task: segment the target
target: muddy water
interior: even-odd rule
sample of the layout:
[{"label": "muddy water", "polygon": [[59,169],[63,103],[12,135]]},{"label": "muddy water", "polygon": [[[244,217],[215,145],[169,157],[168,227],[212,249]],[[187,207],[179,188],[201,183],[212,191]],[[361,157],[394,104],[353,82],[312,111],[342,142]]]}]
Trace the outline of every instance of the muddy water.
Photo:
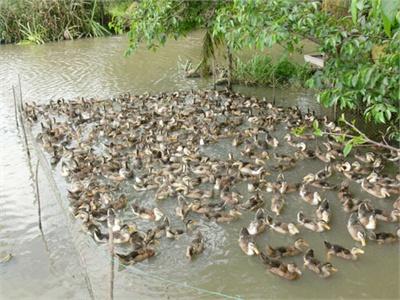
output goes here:
[{"label": "muddy water", "polygon": [[[44,238],[37,227],[37,209],[26,156],[23,144],[15,125],[11,86],[18,83],[17,74],[21,75],[24,99],[41,103],[61,97],[68,99],[80,96],[97,97],[111,97],[123,92],[141,93],[146,91],[153,92],[165,90],[207,88],[211,83],[205,80],[187,80],[178,72],[177,60],[198,59],[201,40],[201,34],[193,34],[184,40],[171,43],[156,53],[140,50],[128,59],[122,56],[126,43],[125,38],[115,37],[100,39],[74,41],[38,46],[0,46],[0,135],[2,139],[0,151],[0,253],[12,253],[15,257],[10,261],[0,265],[0,299],[27,299],[34,298],[47,299],[62,298],[75,299],[106,298],[109,263],[106,246],[98,246],[80,230],[80,226],[69,214],[64,195],[56,192],[66,187],[60,177],[42,166],[40,170],[40,184]],[[395,245],[368,245],[364,256],[357,262],[340,261],[336,259],[332,262],[341,270],[328,280],[321,280],[305,270],[301,281],[287,282],[268,274],[257,259],[244,256],[237,245],[237,233],[240,227],[248,224],[251,214],[245,214],[241,220],[229,225],[201,224],[208,235],[205,253],[190,265],[182,256],[188,240],[182,239],[175,243],[163,242],[158,256],[150,261],[127,268],[117,268],[115,283],[115,299],[125,299],[135,296],[140,299],[153,298],[210,299],[234,296],[249,299],[272,298],[399,298],[399,247]],[[346,219],[338,205],[335,193],[328,192],[324,195],[333,203],[333,230],[320,234],[311,234],[302,230],[302,235],[311,245],[320,259],[324,259],[323,240],[327,239],[350,247],[354,244],[345,228]],[[277,91],[277,103],[284,105],[298,105],[303,109],[320,110],[311,93],[284,89]],[[300,176],[323,167],[321,163],[308,161],[287,174],[287,179],[297,181]],[[294,195],[285,200],[290,202],[282,220],[292,220],[300,207],[310,213],[309,208],[298,201]],[[260,245],[267,243],[274,245],[289,243],[291,238],[268,233],[257,240]],[[252,95],[271,98],[271,89],[236,87],[242,91]],[[219,144],[207,150],[208,155],[219,157],[225,155],[228,145]],[[376,205],[383,208],[391,206],[380,199]],[[354,192],[362,199],[369,196],[353,188]],[[393,231],[394,226],[380,228]],[[31,149],[35,159],[39,153]],[[296,257],[296,262],[301,266],[301,259]],[[284,132],[278,132],[277,136],[282,138]]]}]

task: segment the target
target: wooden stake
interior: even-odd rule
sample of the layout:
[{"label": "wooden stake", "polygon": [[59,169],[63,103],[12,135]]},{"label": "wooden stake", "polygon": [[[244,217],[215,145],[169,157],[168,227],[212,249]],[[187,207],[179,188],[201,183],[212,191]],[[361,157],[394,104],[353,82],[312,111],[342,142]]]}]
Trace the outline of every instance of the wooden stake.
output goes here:
[{"label": "wooden stake", "polygon": [[19,88],[20,96],[20,101],[21,109],[23,112],[23,104],[22,91],[21,78],[19,74],[18,73]]},{"label": "wooden stake", "polygon": [[18,117],[17,102],[15,88],[16,87],[12,86],[13,94],[14,104],[14,108],[15,118],[17,130],[18,128],[19,130]]},{"label": "wooden stake", "polygon": [[43,236],[42,222],[41,217],[41,206],[39,188],[38,176],[39,164],[39,158],[37,161],[35,172],[35,180],[36,194],[38,206],[38,222],[39,228]]},{"label": "wooden stake", "polygon": [[113,300],[114,282],[114,254],[113,227],[115,219],[114,216],[111,219],[111,214],[109,209],[108,216],[108,222],[109,242],[110,262],[109,286],[109,300]]}]

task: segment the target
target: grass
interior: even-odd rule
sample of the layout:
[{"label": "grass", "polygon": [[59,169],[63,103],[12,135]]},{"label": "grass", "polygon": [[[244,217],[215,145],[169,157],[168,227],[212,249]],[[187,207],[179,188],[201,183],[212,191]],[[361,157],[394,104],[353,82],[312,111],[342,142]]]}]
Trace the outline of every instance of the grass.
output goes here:
[{"label": "grass", "polygon": [[236,62],[233,74],[234,81],[246,85],[263,85],[267,86],[272,85],[287,85],[285,84],[303,85],[307,79],[309,79],[312,73],[311,69],[306,65],[300,65],[292,62],[284,57],[274,64],[269,56],[261,55],[257,55],[247,61],[236,60]]},{"label": "grass", "polygon": [[0,3],[0,43],[19,43],[23,44],[30,43],[40,44],[51,41],[57,41],[65,39],[73,39],[85,37],[96,37],[108,35],[114,32],[108,25],[113,16],[114,8],[123,6],[131,1],[125,0],[111,0],[106,2],[99,0],[2,0]]}]

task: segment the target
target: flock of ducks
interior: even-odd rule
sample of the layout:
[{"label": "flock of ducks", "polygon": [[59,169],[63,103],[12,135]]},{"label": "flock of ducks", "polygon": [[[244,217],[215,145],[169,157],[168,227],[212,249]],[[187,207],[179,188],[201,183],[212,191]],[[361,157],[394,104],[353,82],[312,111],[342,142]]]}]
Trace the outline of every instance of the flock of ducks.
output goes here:
[{"label": "flock of ducks", "polygon": [[[342,146],[332,136],[341,135],[345,131],[325,118],[319,119],[312,113],[302,114],[297,107],[286,108],[275,106],[264,100],[229,92],[203,91],[180,91],[153,95],[124,95],[111,100],[80,99],[73,101],[57,100],[44,105],[28,104],[24,106],[25,117],[33,124],[41,124],[37,139],[48,154],[51,163],[69,183],[68,195],[73,215],[81,220],[84,228],[97,243],[107,243],[112,232],[114,244],[122,247],[115,253],[123,264],[137,263],[156,255],[157,244],[164,238],[174,240],[185,234],[192,236],[184,255],[190,260],[202,254],[207,245],[206,238],[196,224],[198,219],[221,223],[229,223],[241,218],[246,210],[255,216],[239,232],[239,245],[244,254],[257,256],[271,273],[289,280],[299,279],[303,273],[295,263],[283,261],[288,257],[303,255],[304,267],[325,279],[338,270],[328,259],[333,256],[349,260],[357,260],[368,240],[382,243],[399,242],[400,200],[400,175],[386,175],[384,165],[397,165],[400,158],[400,152],[357,152],[352,159],[346,159],[342,153]],[[328,258],[326,262],[318,260],[306,240],[298,236],[304,230],[320,233],[331,229],[331,204],[324,196],[324,191],[333,191],[347,218],[347,232],[357,244],[351,250],[327,240],[324,244]],[[298,161],[315,160],[323,162],[325,167],[293,183],[285,180],[285,173],[296,168]],[[286,222],[281,218],[287,205],[285,198],[290,194],[296,195],[297,200],[314,209],[313,216],[300,209],[295,220]],[[278,247],[267,245],[263,251],[255,239],[268,230],[272,233],[296,237],[292,244]],[[225,159],[215,159],[206,154],[206,146],[227,141],[233,145],[235,151],[225,154]],[[182,226],[178,229],[158,204],[162,201],[172,201],[176,207],[173,213]],[[371,197],[367,200],[356,199],[351,191],[351,185],[357,185]],[[396,232],[383,232],[378,230],[380,222],[397,224]],[[318,121],[326,136],[317,139],[313,133],[313,124]],[[393,201],[393,210],[382,210],[376,207],[379,201]],[[249,196],[245,197],[234,187],[242,182],[246,184]],[[148,229],[138,228],[138,218],[149,224]],[[341,178],[341,184],[335,185],[329,181],[330,177]],[[131,214],[130,221],[121,221],[122,212]],[[278,137],[277,130],[282,128],[288,133],[282,138]],[[141,201],[149,192],[155,201]],[[294,134],[296,128],[302,128],[304,133],[298,136]],[[280,174],[274,180],[271,172]]]}]

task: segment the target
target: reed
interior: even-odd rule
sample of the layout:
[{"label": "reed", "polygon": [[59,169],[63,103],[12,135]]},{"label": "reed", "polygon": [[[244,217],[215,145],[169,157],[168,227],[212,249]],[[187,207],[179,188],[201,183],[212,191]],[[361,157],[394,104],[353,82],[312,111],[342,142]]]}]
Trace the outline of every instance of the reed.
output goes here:
[{"label": "reed", "polygon": [[43,0],[4,0],[0,2],[0,43],[40,44],[51,41],[57,41],[67,39],[73,39],[85,37],[97,37],[107,35],[114,32],[108,25],[113,17],[114,7],[119,7],[128,0],[111,0],[106,2],[94,0],[59,0],[55,1]]},{"label": "reed", "polygon": [[286,84],[295,84],[302,85],[311,75],[311,71],[308,66],[303,66],[290,61],[286,58],[282,58],[278,62],[273,63],[271,57],[264,55],[257,55],[247,61],[236,59],[233,77],[235,82],[247,85],[267,85],[272,87],[285,85]]}]

